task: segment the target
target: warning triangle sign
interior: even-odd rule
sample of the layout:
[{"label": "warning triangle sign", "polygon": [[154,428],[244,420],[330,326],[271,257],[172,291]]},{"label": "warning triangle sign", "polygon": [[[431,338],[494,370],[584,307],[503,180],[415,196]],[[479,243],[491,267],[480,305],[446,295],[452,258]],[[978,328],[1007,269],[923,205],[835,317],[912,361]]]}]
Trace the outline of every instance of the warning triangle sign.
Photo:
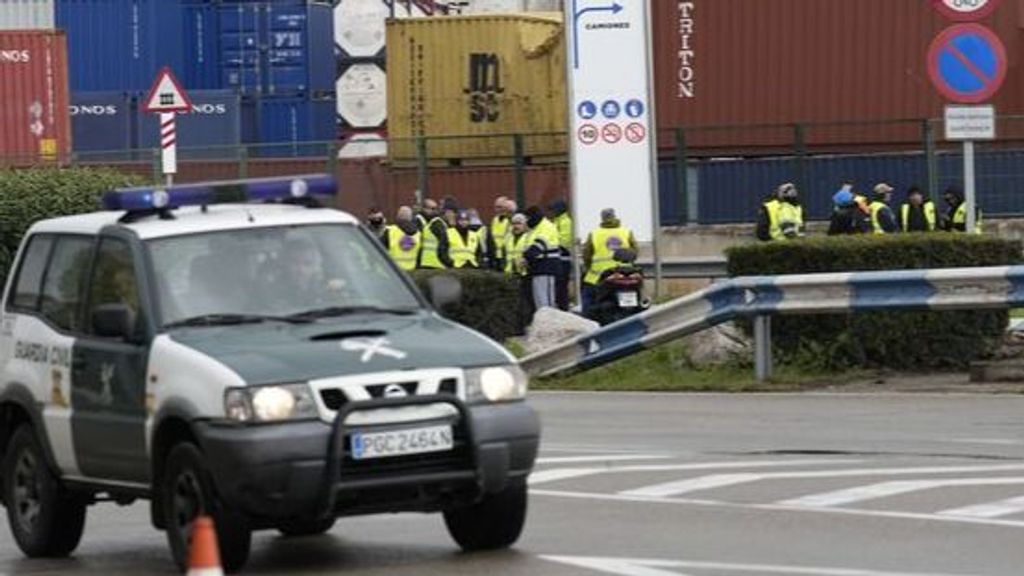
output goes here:
[{"label": "warning triangle sign", "polygon": [[168,67],[164,67],[158,75],[144,102],[143,111],[149,113],[175,112],[180,113],[187,113],[191,110],[192,105],[187,95],[176,78]]}]

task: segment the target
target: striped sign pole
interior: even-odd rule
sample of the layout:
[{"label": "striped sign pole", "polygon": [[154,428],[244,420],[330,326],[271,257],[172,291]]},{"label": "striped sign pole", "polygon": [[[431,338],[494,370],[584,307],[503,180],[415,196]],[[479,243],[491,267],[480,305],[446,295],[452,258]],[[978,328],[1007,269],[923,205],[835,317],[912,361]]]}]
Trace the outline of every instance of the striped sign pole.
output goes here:
[{"label": "striped sign pole", "polygon": [[166,185],[169,186],[173,185],[173,175],[177,172],[176,151],[176,123],[175,121],[176,113],[172,112],[164,112],[160,114],[160,127],[162,154],[162,166],[166,179]]}]

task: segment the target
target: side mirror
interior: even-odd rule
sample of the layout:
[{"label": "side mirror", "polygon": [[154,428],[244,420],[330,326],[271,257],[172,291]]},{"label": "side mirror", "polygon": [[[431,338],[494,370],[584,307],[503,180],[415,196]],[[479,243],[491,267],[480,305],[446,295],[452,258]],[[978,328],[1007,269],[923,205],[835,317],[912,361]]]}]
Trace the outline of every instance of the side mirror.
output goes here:
[{"label": "side mirror", "polygon": [[126,304],[103,304],[94,308],[92,312],[92,326],[95,334],[102,337],[127,339],[135,334],[135,314]]},{"label": "side mirror", "polygon": [[429,278],[427,282],[431,301],[434,307],[439,310],[443,307],[461,300],[463,288],[461,282],[455,277],[448,275],[437,275]]}]

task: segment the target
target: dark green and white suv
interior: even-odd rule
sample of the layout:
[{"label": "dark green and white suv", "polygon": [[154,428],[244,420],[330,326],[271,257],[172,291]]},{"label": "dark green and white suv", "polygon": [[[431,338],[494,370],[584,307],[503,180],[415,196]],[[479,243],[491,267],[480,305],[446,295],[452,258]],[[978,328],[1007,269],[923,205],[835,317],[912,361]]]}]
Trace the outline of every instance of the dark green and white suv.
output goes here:
[{"label": "dark green and white suv", "polygon": [[407,511],[442,512],[451,536],[467,551],[509,546],[519,537],[527,506],[526,479],[534,464],[539,440],[539,419],[524,401],[528,380],[508,352],[482,335],[440,317],[356,219],[336,210],[315,207],[315,197],[335,191],[332,178],[310,177],[119,191],[105,196],[106,211],[39,222],[27,233],[7,282],[0,325],[0,443],[3,499],[16,543],[28,556],[62,556],[73,551],[81,537],[87,505],[106,499],[123,504],[148,498],[155,527],[166,531],[176,564],[185,567],[191,521],[202,511],[213,515],[225,568],[233,571],[246,563],[252,530],[276,529],[290,536],[328,531],[338,516]]}]

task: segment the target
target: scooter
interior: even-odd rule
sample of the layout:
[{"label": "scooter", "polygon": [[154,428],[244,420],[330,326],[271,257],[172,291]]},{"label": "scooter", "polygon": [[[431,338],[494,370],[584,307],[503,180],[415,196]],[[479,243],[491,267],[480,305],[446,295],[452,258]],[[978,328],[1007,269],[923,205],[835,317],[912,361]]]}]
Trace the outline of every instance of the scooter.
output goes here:
[{"label": "scooter", "polygon": [[602,325],[606,325],[642,312],[650,307],[650,301],[643,296],[644,277],[642,269],[634,264],[635,256],[617,254],[616,259],[619,263],[616,267],[602,273],[597,284],[593,302],[586,316]]}]

